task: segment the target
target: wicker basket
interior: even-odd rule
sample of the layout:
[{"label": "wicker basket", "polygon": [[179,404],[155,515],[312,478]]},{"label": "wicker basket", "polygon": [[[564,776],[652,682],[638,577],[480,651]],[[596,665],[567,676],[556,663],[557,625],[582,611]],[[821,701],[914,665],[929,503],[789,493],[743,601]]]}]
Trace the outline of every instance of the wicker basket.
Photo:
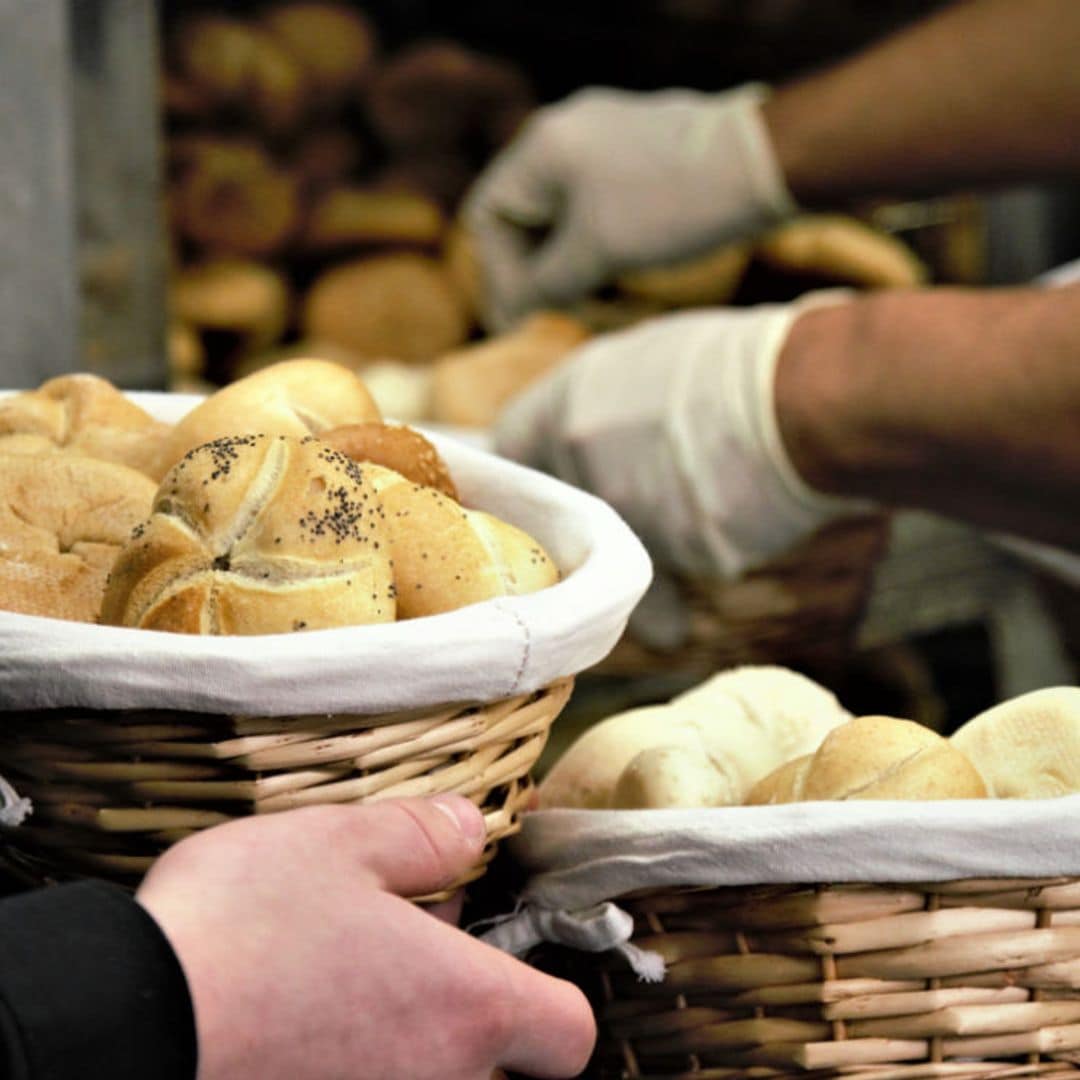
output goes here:
[{"label": "wicker basket", "polygon": [[515,832],[532,793],[529,772],[544,746],[551,724],[570,696],[573,680],[567,677],[538,692],[486,705],[371,716],[342,715],[248,717],[153,711],[112,712],[79,710],[5,713],[0,731],[0,755],[7,779],[35,804],[31,820],[6,831],[5,862],[25,879],[35,882],[93,873],[133,886],[168,845],[195,831],[236,817],[322,803],[365,802],[391,797],[462,793],[484,811],[488,840],[482,859],[454,887],[479,877],[501,839]]},{"label": "wicker basket", "polygon": [[668,966],[662,983],[640,982],[616,954],[593,955],[546,945],[536,957],[539,965],[578,982],[594,1002],[599,1028],[598,1048],[586,1076],[627,1080],[718,1080],[730,1077],[862,1077],[884,1080],[920,1077],[1008,1077],[1075,1074],[1080,1056],[1080,878],[966,880],[928,885],[761,886],[659,891],[620,899],[619,906],[634,916],[633,944],[662,954]]}]

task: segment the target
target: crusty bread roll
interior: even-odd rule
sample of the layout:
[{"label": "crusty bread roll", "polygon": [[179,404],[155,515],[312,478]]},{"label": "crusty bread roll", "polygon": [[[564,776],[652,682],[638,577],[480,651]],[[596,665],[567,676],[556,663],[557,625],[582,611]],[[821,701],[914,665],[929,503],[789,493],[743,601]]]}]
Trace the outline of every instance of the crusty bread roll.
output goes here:
[{"label": "crusty bread roll", "polygon": [[378,51],[377,36],[373,25],[359,8],[350,4],[329,2],[325,0],[291,0],[270,8],[262,17],[262,24],[282,47],[299,63],[305,75],[313,104],[323,110],[339,107],[369,76]]},{"label": "crusty bread roll", "polygon": [[193,90],[219,107],[237,110],[252,118],[261,128],[274,135],[289,134],[297,128],[307,108],[309,90],[306,72],[297,58],[285,48],[273,34],[253,23],[224,15],[207,13],[190,18],[181,23],[171,43],[171,61],[176,75]]},{"label": "crusty bread roll", "polygon": [[828,733],[851,717],[831,692],[796,672],[773,666],[737,668],[720,674],[666,704],[641,707],[607,718],[587,730],[563,753],[540,784],[540,800],[543,807],[618,808],[655,808],[667,805],[686,805],[692,791],[713,806],[739,804],[755,783],[785,761],[814,749]]},{"label": "crusty bread roll", "polygon": [[337,343],[366,359],[392,358],[405,362],[427,362],[463,343],[470,329],[463,303],[438,260],[418,253],[401,252],[363,258],[338,265],[316,279],[305,298],[301,319],[305,337]]},{"label": "crusty bread roll", "polygon": [[963,724],[951,737],[950,742],[969,758],[982,776],[990,795],[1002,798],[1033,798],[1054,797],[1080,791],[1080,686],[1055,686],[1023,694],[985,711]]},{"label": "crusty bread roll", "polygon": [[323,433],[318,437],[356,462],[368,462],[386,467],[400,474],[410,482],[434,489],[456,501],[458,494],[448,467],[432,443],[418,431],[405,425],[371,422],[339,426]]},{"label": "crusty bread roll", "polygon": [[901,241],[856,219],[840,215],[822,214],[801,216],[769,232],[756,243],[752,255],[775,269],[818,276],[840,283],[869,288],[918,286],[927,280],[928,270],[910,248]]},{"label": "crusty bread roll", "polygon": [[221,438],[193,449],[169,471],[156,492],[151,518],[137,528],[117,559],[106,586],[100,621],[108,624],[182,633],[250,635],[393,621],[396,611],[389,547],[381,508],[370,481],[356,464],[316,439],[255,434]]},{"label": "crusty bread roll", "polygon": [[168,442],[169,464],[175,463],[190,449],[223,436],[252,433],[298,436],[315,435],[344,424],[381,419],[375,404],[363,383],[352,371],[332,361],[316,359],[295,359],[270,365],[217,391],[194,408],[175,425]]},{"label": "crusty bread roll", "polygon": [[392,470],[373,465],[362,467],[382,502],[392,555],[399,618],[410,618],[441,613],[496,597],[530,593],[555,584],[559,579],[558,568],[539,543],[524,531],[483,511],[463,509],[458,503],[434,489],[414,484]]},{"label": "crusty bread roll", "polygon": [[420,194],[406,191],[343,186],[331,189],[319,198],[310,209],[301,238],[301,245],[309,252],[323,254],[359,247],[377,245],[411,245],[435,248],[441,241],[446,225],[441,208],[432,200]]},{"label": "crusty bread roll", "polygon": [[25,391],[0,400],[0,435],[37,435],[60,447],[91,457],[126,465],[158,480],[164,471],[171,426],[156,419],[129,399],[106,379],[89,373],[75,373],[50,379],[33,390]]},{"label": "crusty bread roll", "polygon": [[170,302],[173,314],[189,326],[201,331],[225,332],[235,336],[238,343],[237,354],[244,355],[267,349],[281,338],[288,323],[290,304],[289,284],[281,273],[255,260],[221,257],[189,264],[174,273],[170,284]]},{"label": "crusty bread roll", "polygon": [[123,465],[65,451],[49,453],[0,454],[0,606],[6,610],[85,622],[95,622],[101,605],[106,575],[134,526],[148,515],[156,484],[147,476]]},{"label": "crusty bread roll", "polygon": [[766,776],[747,796],[747,804],[799,801],[867,799],[925,800],[979,798],[987,796],[987,788],[971,761],[944,737],[916,722],[885,716],[860,716],[828,733],[816,751],[806,759],[786,764],[780,775]]},{"label": "crusty bread roll", "polygon": [[674,264],[627,272],[618,278],[616,284],[620,292],[627,296],[656,303],[665,307],[679,307],[727,304],[736,293],[750,260],[750,246],[745,244],[729,244],[697,257]]},{"label": "crusty bread roll", "polygon": [[542,312],[527,317],[509,332],[443,355],[435,362],[432,377],[432,418],[440,422],[471,427],[487,427],[493,425],[503,407],[512,397],[559,363],[574,348],[588,338],[589,330],[577,319],[555,312]]},{"label": "crusty bread roll", "polygon": [[183,145],[169,194],[169,207],[172,226],[179,235],[207,253],[264,258],[279,253],[292,236],[300,221],[299,180],[276,164],[260,146],[240,141],[194,139]]}]

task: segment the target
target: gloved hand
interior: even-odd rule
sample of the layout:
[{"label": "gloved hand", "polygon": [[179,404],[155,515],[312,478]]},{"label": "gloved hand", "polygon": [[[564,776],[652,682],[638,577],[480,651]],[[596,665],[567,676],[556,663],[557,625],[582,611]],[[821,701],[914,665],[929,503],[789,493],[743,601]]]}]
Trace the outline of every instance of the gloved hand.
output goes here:
[{"label": "gloved hand", "polygon": [[774,406],[774,375],[779,354],[795,319],[808,307],[845,301],[847,293],[833,291],[811,294],[794,304],[694,311],[661,317],[593,340],[576,350],[556,371],[511,402],[496,424],[495,443],[498,452],[563,478],[604,498],[620,513],[650,551],[659,572],[729,580],[787,550],[836,515],[868,509],[863,501],[824,495],[810,489],[794,469],[783,445]]},{"label": "gloved hand", "polygon": [[[579,91],[565,101],[539,110],[475,183],[465,202],[465,218],[476,242],[484,274],[489,326],[501,330],[532,308],[568,303],[625,270],[678,260],[752,234],[793,214],[797,209],[781,175],[759,109],[768,89],[756,83],[716,95],[686,90],[640,93],[595,88]],[[535,245],[536,230],[547,231],[542,243]]]}]

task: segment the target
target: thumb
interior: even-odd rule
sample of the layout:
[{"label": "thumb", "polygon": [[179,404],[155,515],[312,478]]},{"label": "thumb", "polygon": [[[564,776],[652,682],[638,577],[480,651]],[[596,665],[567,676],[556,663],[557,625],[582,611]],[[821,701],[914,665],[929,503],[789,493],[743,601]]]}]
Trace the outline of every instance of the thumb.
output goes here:
[{"label": "thumb", "polygon": [[405,897],[419,896],[440,891],[453,883],[480,860],[488,834],[483,815],[468,799],[457,795],[441,795],[428,799],[410,798],[376,803],[364,807],[364,835],[360,845],[359,860],[383,890]]}]

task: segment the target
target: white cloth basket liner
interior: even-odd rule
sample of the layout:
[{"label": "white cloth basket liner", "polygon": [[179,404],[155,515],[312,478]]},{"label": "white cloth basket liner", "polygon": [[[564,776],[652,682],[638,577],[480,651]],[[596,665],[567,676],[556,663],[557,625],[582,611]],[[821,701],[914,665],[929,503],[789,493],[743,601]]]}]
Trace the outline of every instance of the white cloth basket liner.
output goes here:
[{"label": "white cloth basket liner", "polygon": [[[608,504],[574,487],[439,433],[429,435],[449,465],[464,504],[489,511],[527,531],[544,545],[564,577],[553,587],[526,596],[500,598],[435,616],[386,624],[253,637],[197,636],[93,625],[12,613],[0,613],[0,711],[78,707],[101,709],[167,709],[248,715],[297,715],[342,712],[366,715],[446,704],[494,701],[536,690],[597,663],[613,648],[651,577],[651,564],[641,543]],[[130,398],[159,418],[173,422],[201,399],[192,395],[133,393]]]}]

